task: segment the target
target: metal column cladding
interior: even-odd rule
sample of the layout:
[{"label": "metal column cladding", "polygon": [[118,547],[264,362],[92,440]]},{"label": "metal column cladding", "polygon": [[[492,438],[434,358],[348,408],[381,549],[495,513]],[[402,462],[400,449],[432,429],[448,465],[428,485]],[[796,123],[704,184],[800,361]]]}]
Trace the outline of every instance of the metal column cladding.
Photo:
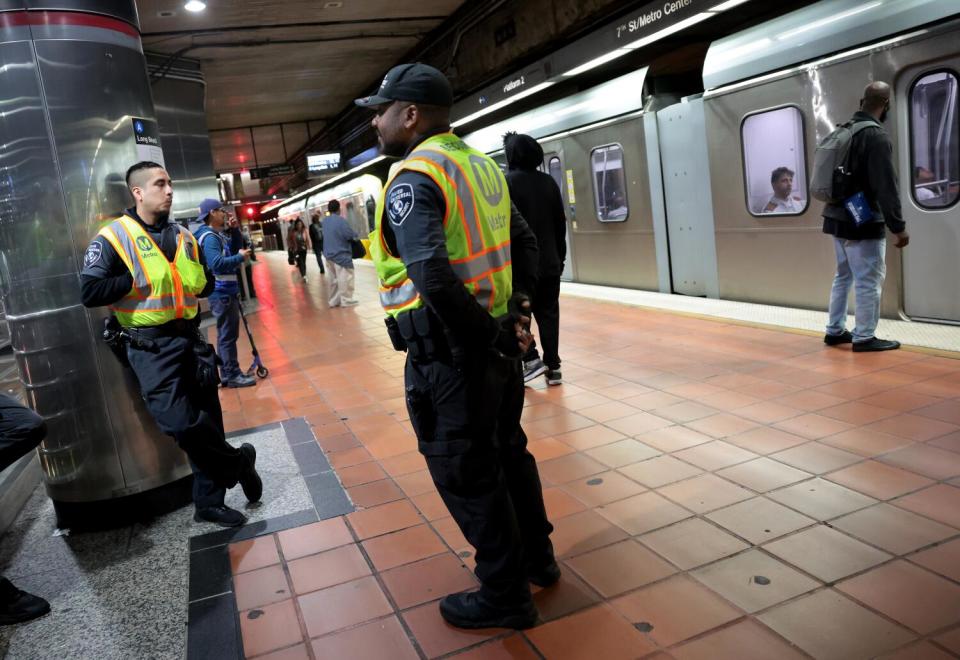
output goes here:
[{"label": "metal column cladding", "polygon": [[111,499],[163,485],[190,474],[185,458],[170,439],[160,434],[143,406],[134,382],[99,339],[105,310],[87,311],[80,303],[79,271],[86,246],[102,225],[131,203],[123,175],[144,147],[135,137],[136,118],[148,125],[155,117],[133,0],[40,2],[0,0],[0,287],[0,292],[10,325],[12,346],[29,402],[46,420],[49,434],[39,451],[49,494],[58,503],[82,503]]}]

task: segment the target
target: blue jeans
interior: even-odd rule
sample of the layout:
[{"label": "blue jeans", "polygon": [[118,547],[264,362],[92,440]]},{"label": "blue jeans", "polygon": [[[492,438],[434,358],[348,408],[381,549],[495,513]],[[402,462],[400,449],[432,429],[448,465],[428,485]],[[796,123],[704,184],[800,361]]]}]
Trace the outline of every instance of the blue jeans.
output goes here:
[{"label": "blue jeans", "polygon": [[885,265],[886,239],[849,240],[834,238],[837,263],[837,269],[832,288],[829,309],[829,320],[826,330],[828,334],[839,335],[845,331],[848,295],[852,284],[855,292],[855,317],[856,325],[853,331],[853,342],[864,342],[874,338],[877,325],[879,320],[881,293],[886,270]]},{"label": "blue jeans", "polygon": [[236,344],[239,334],[240,314],[237,296],[219,295],[215,294],[210,296],[209,300],[211,311],[216,319],[217,331],[217,352],[223,363],[220,368],[221,381],[228,381],[243,375],[238,362]]}]

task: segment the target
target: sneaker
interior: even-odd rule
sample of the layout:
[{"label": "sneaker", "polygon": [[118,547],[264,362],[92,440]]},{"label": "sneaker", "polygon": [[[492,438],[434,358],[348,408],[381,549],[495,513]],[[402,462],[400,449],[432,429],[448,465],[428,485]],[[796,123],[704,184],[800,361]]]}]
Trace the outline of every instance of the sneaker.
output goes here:
[{"label": "sneaker", "polygon": [[50,605],[46,600],[18,589],[6,578],[0,578],[0,625],[11,625],[26,622],[40,617],[50,612]]},{"label": "sneaker", "polygon": [[828,333],[824,335],[824,343],[829,346],[834,346],[853,342],[853,338],[851,332],[845,330],[841,334],[837,335],[830,334]]},{"label": "sneaker", "polygon": [[552,370],[548,369],[546,373],[546,381],[549,386],[554,386],[562,384],[562,374],[560,369]]},{"label": "sneaker", "polygon": [[900,342],[892,340],[883,340],[875,337],[864,342],[854,342],[852,348],[853,352],[873,352],[893,350],[900,348]]},{"label": "sneaker", "polygon": [[308,282],[308,278],[305,274],[303,277],[303,282],[306,283]]},{"label": "sneaker", "polygon": [[249,502],[256,502],[261,499],[263,487],[262,481],[255,468],[256,456],[256,450],[253,445],[244,442],[239,449],[242,455],[247,458],[247,466],[244,467],[240,474],[239,481],[243,491]]},{"label": "sneaker", "polygon": [[531,360],[524,362],[524,373],[523,375],[524,383],[528,383],[534,379],[542,375],[549,370],[539,357]]},{"label": "sneaker", "polygon": [[355,299],[347,299],[341,301],[341,305],[344,307],[354,306],[359,304],[359,301]]},{"label": "sneaker", "polygon": [[247,520],[245,516],[240,512],[224,505],[212,507],[201,509],[196,509],[194,517],[195,522],[209,522],[214,523],[222,527],[238,527],[243,525]]},{"label": "sneaker", "polygon": [[538,612],[531,598],[514,606],[495,606],[488,603],[480,596],[479,592],[462,592],[448,595],[440,601],[439,607],[441,615],[446,622],[456,627],[470,629],[495,628],[527,629],[534,626],[538,619]]},{"label": "sneaker", "polygon": [[340,306],[340,302],[334,302],[330,301],[332,302],[328,302],[328,307],[331,308],[339,307]]},{"label": "sneaker", "polygon": [[226,382],[226,385],[231,388],[239,388],[255,386],[257,383],[256,379],[246,375],[241,375],[231,379]]},{"label": "sneaker", "polygon": [[527,577],[530,583],[542,588],[549,587],[557,583],[561,576],[561,569],[554,559],[550,564],[542,568],[533,570],[528,568]]}]

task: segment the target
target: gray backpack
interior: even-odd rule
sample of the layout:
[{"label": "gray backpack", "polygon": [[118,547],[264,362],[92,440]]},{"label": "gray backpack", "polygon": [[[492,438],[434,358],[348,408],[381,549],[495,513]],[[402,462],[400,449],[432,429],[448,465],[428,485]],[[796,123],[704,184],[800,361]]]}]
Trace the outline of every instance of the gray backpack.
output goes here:
[{"label": "gray backpack", "polygon": [[858,191],[851,190],[852,168],[848,158],[854,135],[865,128],[879,125],[873,120],[851,121],[840,125],[822,139],[816,147],[810,185],[810,193],[815,199],[832,204],[837,204]]}]

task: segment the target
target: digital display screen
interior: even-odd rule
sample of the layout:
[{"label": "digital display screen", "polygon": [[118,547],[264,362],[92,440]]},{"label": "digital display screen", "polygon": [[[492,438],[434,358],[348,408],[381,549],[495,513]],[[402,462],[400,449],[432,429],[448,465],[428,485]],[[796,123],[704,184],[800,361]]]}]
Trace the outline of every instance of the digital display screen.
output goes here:
[{"label": "digital display screen", "polygon": [[341,165],[341,155],[338,151],[334,153],[320,153],[307,155],[307,162],[308,176],[316,176],[331,172],[338,171]]}]

